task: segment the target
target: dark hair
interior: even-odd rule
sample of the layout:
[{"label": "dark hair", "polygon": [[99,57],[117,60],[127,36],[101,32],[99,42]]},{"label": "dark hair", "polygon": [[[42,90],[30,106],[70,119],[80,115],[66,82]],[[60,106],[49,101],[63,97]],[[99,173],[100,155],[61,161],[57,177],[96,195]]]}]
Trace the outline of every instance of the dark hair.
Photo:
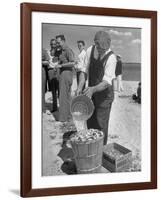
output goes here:
[{"label": "dark hair", "polygon": [[65,41],[65,36],[63,35],[58,35],[57,34],[56,39],[59,38],[64,41]]},{"label": "dark hair", "polygon": [[57,42],[56,41],[55,37],[54,39],[53,37],[50,41],[50,43],[53,41]]},{"label": "dark hair", "polygon": [[85,42],[83,40],[79,40],[79,41],[76,42],[78,43],[82,43],[83,45],[84,46],[85,46]]}]

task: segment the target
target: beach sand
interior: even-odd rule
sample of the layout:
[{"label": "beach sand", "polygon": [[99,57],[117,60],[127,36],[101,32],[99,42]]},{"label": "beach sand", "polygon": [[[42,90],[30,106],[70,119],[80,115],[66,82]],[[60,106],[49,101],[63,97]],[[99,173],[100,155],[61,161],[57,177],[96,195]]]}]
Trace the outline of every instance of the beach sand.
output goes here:
[{"label": "beach sand", "polygon": [[[136,91],[139,82],[129,81],[123,81],[124,91],[120,93],[115,92],[115,99],[112,106],[109,124],[109,132],[108,143],[115,142],[124,146],[132,151],[132,168],[130,168],[130,171],[141,171],[141,105],[133,101],[131,97]],[[66,174],[75,174],[76,172],[75,166],[72,160],[73,154],[69,141],[69,136],[76,130],[72,122],[68,124],[62,126],[60,123],[55,121],[59,113],[54,113],[54,116],[49,113],[43,113],[43,128],[42,135],[43,139],[42,144],[43,144],[42,155],[42,175],[45,176],[61,175]],[[48,92],[46,95],[47,108],[50,109],[51,107],[51,94]],[[72,90],[73,95],[76,88],[76,83],[74,79]],[[106,170],[102,169],[102,172],[109,172]]]},{"label": "beach sand", "polygon": [[111,113],[110,117],[109,126],[109,133],[108,142],[114,142],[118,143],[131,150],[133,155],[133,166],[132,171],[140,171],[141,169],[141,104],[139,104],[133,101],[131,97],[136,91],[138,86],[138,82],[130,81],[123,81],[123,83],[124,91],[120,93],[115,92],[115,99],[112,105]]}]

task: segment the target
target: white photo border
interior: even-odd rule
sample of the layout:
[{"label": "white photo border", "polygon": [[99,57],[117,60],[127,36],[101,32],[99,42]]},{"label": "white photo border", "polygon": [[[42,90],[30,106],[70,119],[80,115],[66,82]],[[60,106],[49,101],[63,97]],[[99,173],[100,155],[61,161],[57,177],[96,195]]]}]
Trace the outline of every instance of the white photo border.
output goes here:
[{"label": "white photo border", "polygon": [[[120,17],[104,16],[72,14],[53,13],[37,12],[32,12],[32,189],[41,188],[55,188],[60,187],[79,186],[111,184],[128,183],[133,183],[150,182],[151,172],[151,102],[150,98],[145,98],[151,96],[151,50],[151,20],[144,18]],[[42,46],[41,42],[42,34],[42,23],[48,23],[82,25],[104,26],[123,27],[128,27],[141,28],[141,63],[142,97],[143,101],[142,105],[141,120],[141,141],[142,163],[142,168],[141,172],[112,173],[95,174],[81,175],[70,175],[70,179],[68,175],[57,176],[53,176],[47,177],[41,176],[42,162],[42,138],[41,129],[42,125],[41,116],[41,52]]]}]

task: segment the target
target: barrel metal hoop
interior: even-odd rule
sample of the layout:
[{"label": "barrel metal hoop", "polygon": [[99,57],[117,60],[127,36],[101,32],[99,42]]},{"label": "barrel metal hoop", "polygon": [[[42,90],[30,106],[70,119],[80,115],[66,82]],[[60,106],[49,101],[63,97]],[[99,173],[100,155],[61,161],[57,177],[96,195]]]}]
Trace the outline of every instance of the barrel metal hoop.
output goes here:
[{"label": "barrel metal hoop", "polygon": [[88,158],[93,157],[99,155],[97,154],[92,154],[90,155],[85,156],[87,157],[81,156],[83,157],[74,157],[79,159],[82,158]]},{"label": "barrel metal hoop", "polygon": [[83,169],[83,170],[78,168],[78,171],[83,171],[81,172],[85,171],[83,172],[89,172],[94,170],[102,166],[100,165],[97,166],[93,168],[87,169]]}]

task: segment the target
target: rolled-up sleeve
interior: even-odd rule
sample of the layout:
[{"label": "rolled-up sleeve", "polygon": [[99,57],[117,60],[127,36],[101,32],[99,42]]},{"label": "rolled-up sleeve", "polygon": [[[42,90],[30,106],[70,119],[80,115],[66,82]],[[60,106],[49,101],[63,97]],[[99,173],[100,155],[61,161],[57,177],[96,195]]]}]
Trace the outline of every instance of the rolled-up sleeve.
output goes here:
[{"label": "rolled-up sleeve", "polygon": [[74,62],[75,58],[74,56],[74,52],[69,48],[67,49],[66,50],[67,57],[69,62]]},{"label": "rolled-up sleeve", "polygon": [[105,69],[103,79],[103,81],[107,81],[108,83],[108,84],[112,85],[112,81],[115,77],[115,72],[117,60],[116,61],[116,57],[113,53],[108,59],[106,65],[105,64]]},{"label": "rolled-up sleeve", "polygon": [[81,69],[81,71],[87,74],[88,74],[89,65],[90,63],[90,59],[92,48],[92,46],[90,46],[87,50],[85,56],[84,57],[84,61],[83,65]]}]

